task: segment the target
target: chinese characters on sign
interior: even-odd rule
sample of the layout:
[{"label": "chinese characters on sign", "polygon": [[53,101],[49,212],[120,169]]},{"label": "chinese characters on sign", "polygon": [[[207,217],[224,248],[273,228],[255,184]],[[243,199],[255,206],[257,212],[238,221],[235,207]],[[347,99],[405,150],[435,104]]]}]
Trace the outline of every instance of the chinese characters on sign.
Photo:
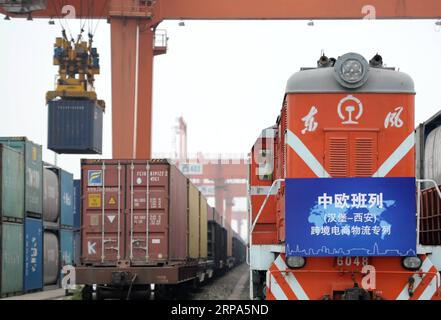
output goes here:
[{"label": "chinese characters on sign", "polygon": [[285,207],[286,211],[286,251],[288,256],[410,256],[416,254],[416,194],[414,178],[354,178],[302,179],[286,179]]},{"label": "chinese characters on sign", "polygon": [[[383,208],[383,193],[370,193],[368,194],[364,193],[352,194],[348,195],[344,193],[340,194],[335,194],[334,197],[326,195],[328,194],[324,192],[323,196],[318,196],[318,205],[323,205],[326,210],[329,205],[335,204],[335,208],[371,208],[377,205],[379,208]],[[351,204],[348,204],[348,202],[351,198]]]},{"label": "chinese characters on sign", "polygon": [[[379,209],[383,209],[383,193],[361,193],[347,194],[343,193],[330,196],[325,192],[323,195],[318,197],[317,201],[318,205],[326,209],[331,206],[336,209],[334,212],[325,213],[323,216],[323,225],[319,227],[315,226],[311,226],[311,235],[322,236],[348,236],[352,235],[357,236],[369,236],[374,235],[383,237],[391,234],[391,226],[387,224],[379,225],[376,215],[371,212],[364,213],[354,211],[351,215],[345,211],[350,208],[361,209],[359,208],[371,209],[375,207]],[[350,223],[359,223],[363,224],[351,226],[341,224]],[[344,212],[338,211],[338,209],[344,209]],[[343,225],[338,226],[337,224]]]}]

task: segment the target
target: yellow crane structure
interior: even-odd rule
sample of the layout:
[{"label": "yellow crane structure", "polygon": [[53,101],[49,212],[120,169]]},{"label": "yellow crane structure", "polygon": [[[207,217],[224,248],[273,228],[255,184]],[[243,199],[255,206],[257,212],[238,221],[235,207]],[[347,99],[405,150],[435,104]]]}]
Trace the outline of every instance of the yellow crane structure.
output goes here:
[{"label": "yellow crane structure", "polygon": [[100,70],[99,55],[97,49],[93,47],[93,36],[89,34],[89,41],[83,41],[81,33],[78,37],[77,41],[69,40],[66,35],[66,31],[64,29],[61,37],[55,39],[54,50],[53,64],[59,67],[57,83],[54,91],[47,92],[46,97],[47,103],[57,98],[66,99],[85,99],[95,101],[101,108],[105,109],[105,102],[97,99],[97,95],[94,88],[95,75],[100,74]]}]

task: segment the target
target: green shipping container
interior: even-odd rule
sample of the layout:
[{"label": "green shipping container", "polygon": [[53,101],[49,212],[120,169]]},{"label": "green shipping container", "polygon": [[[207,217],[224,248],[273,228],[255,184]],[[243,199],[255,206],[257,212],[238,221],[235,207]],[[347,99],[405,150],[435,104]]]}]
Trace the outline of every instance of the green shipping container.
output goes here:
[{"label": "green shipping container", "polygon": [[23,260],[24,252],[24,231],[23,224],[7,223],[0,223],[0,297],[23,292],[23,272],[24,264]]},{"label": "green shipping container", "polygon": [[15,150],[0,144],[0,221],[4,218],[9,218],[24,219],[24,161],[23,154]]},{"label": "green shipping container", "polygon": [[25,184],[25,211],[28,215],[40,217],[42,215],[43,205],[43,175],[42,152],[42,147],[33,143],[26,138],[22,137],[8,137],[4,138],[0,138],[0,144],[3,144],[23,153],[24,153],[25,174],[24,178]]}]

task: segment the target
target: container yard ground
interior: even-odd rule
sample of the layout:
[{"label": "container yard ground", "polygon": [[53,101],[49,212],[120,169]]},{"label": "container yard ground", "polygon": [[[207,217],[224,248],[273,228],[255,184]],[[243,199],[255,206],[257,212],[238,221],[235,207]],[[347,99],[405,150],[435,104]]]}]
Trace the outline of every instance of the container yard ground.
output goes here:
[{"label": "container yard ground", "polygon": [[249,266],[245,263],[235,268],[225,275],[217,279],[203,287],[196,293],[193,293],[189,300],[249,300]]},{"label": "container yard ground", "polygon": [[54,289],[56,290],[51,290],[45,291],[29,294],[1,299],[0,300],[24,300],[22,301],[29,300],[64,300],[65,296],[65,290],[63,289]]}]

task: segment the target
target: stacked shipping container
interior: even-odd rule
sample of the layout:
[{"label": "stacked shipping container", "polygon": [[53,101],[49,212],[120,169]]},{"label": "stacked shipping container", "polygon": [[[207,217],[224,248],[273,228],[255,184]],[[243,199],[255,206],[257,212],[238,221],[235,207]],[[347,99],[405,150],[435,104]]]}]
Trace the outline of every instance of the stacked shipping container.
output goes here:
[{"label": "stacked shipping container", "polygon": [[[65,263],[73,264],[73,232],[69,229],[73,227],[73,176],[58,168],[48,166],[44,168],[42,160],[42,147],[24,138],[0,138],[0,262],[0,297],[14,295],[42,290],[45,284],[58,284],[60,269],[59,258],[65,256]],[[60,234],[61,236],[61,249],[63,253],[60,256]]]},{"label": "stacked shipping container", "polygon": [[65,266],[74,264],[74,188],[73,175],[60,168],[45,164],[43,171],[44,188],[43,197],[44,235],[44,286],[60,285],[61,276],[60,270]]},{"label": "stacked shipping container", "polygon": [[1,230],[0,235],[1,239],[0,250],[2,258],[1,271],[1,287],[0,292],[1,296],[5,296],[38,290],[42,289],[42,224],[41,220],[42,212],[42,148],[25,138],[0,138],[1,162],[1,218],[0,222]]}]

